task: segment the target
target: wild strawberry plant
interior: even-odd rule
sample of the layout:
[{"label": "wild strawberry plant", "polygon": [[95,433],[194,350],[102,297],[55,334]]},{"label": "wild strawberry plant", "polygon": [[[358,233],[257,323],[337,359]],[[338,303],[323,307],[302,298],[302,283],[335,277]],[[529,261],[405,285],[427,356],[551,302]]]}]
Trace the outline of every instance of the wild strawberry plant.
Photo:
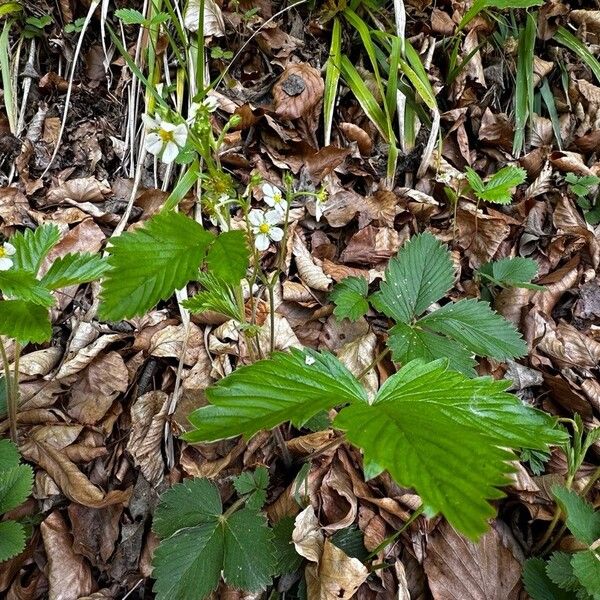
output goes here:
[{"label": "wild strawberry plant", "polygon": [[355,277],[345,278],[335,286],[332,296],[335,305],[334,314],[339,318],[356,319],[367,313],[370,305],[396,323],[390,328],[387,343],[394,360],[405,364],[414,359],[429,361],[446,357],[451,368],[470,376],[475,375],[475,356],[484,356],[502,360],[522,356],[528,351],[520,335],[510,323],[491,309],[488,303],[474,299],[465,299],[440,306],[435,304],[442,299],[453,286],[454,271],[449,251],[430,233],[414,236],[389,262],[385,272],[385,280],[381,283],[378,291],[368,296],[368,288],[365,281]]},{"label": "wild strawberry plant", "polygon": [[[33,482],[33,470],[27,465],[20,464],[20,456],[15,445],[3,438],[0,442],[0,516],[17,507],[23,503],[31,493]],[[6,561],[22,552],[25,546],[26,532],[25,527],[17,521],[4,519],[0,521],[0,562]]]}]

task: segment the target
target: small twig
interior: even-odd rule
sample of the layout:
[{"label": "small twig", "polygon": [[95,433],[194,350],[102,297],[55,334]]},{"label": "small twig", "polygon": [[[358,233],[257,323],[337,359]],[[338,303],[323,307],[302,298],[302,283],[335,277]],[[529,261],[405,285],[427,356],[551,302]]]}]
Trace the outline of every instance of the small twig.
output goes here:
[{"label": "small twig", "polygon": [[375,367],[390,353],[390,349],[386,347],[386,349],[379,353],[373,360],[373,361],[362,370],[357,377],[358,381],[359,380],[363,379],[365,375]]}]

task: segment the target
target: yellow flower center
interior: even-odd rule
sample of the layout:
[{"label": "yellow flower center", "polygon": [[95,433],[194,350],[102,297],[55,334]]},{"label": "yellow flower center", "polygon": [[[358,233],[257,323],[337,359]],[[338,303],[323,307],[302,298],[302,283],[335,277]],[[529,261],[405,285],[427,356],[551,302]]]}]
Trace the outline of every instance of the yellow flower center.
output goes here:
[{"label": "yellow flower center", "polygon": [[268,234],[268,233],[270,229],[270,225],[267,223],[261,223],[258,228],[260,233],[263,234]]},{"label": "yellow flower center", "polygon": [[174,138],[173,131],[168,131],[163,129],[159,129],[158,134],[163,142],[166,143],[174,141]]},{"label": "yellow flower center", "polygon": [[4,247],[2,246],[0,246],[0,258],[2,258],[6,256],[6,251]]},{"label": "yellow flower center", "polygon": [[273,200],[275,204],[278,204],[282,202],[282,196],[280,193],[276,193],[273,197]]}]

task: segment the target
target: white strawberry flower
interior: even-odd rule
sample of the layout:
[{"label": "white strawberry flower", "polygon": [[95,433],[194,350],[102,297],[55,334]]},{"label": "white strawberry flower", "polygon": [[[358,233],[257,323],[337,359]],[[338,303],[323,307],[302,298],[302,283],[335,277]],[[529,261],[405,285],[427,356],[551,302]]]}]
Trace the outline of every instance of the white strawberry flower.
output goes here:
[{"label": "white strawberry flower", "polygon": [[269,183],[264,183],[262,186],[263,198],[266,204],[275,210],[281,215],[285,215],[287,208],[287,202],[283,195],[282,191],[278,188]]},{"label": "white strawberry flower", "polygon": [[248,218],[255,236],[255,247],[260,251],[264,251],[269,247],[270,241],[279,242],[283,237],[283,230],[276,226],[280,221],[281,217],[278,211],[272,210],[265,212],[255,209],[249,212]]},{"label": "white strawberry flower", "polygon": [[0,271],[5,271],[10,269],[13,265],[13,260],[8,257],[15,255],[16,251],[15,247],[11,243],[6,242],[0,246]]},{"label": "white strawberry flower", "polygon": [[190,125],[194,123],[199,112],[210,113],[214,112],[218,107],[218,102],[215,96],[208,96],[200,103],[193,102],[190,107],[189,111],[189,115],[187,120]]},{"label": "white strawberry flower", "polygon": [[172,123],[163,119],[159,116],[153,118],[145,113],[142,117],[147,133],[145,143],[147,151],[160,158],[163,163],[168,164],[172,163],[177,157],[180,151],[186,144],[188,132],[187,126],[183,123],[177,124]]},{"label": "white strawberry flower", "polygon": [[317,222],[319,222],[323,214],[324,206],[327,201],[328,197],[327,191],[323,188],[316,193],[315,199],[315,217]]}]

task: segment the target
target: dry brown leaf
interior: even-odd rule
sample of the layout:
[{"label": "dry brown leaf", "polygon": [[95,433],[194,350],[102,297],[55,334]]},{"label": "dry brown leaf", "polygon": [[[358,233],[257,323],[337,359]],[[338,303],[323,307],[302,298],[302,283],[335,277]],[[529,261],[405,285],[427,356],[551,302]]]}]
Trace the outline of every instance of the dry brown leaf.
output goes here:
[{"label": "dry brown leaf", "polygon": [[457,533],[444,521],[429,537],[424,565],[434,600],[519,600],[521,588],[521,564],[515,556],[514,545],[502,535],[494,527],[482,537],[477,544],[467,540]]},{"label": "dry brown leaf", "polygon": [[297,63],[287,67],[273,87],[272,91],[276,113],[284,119],[297,119],[309,114],[322,100],[324,89],[324,83],[319,71],[306,63]]},{"label": "dry brown leaf", "polygon": [[151,391],[141,396],[136,400],[131,409],[131,417],[132,425],[129,439],[127,445],[127,449],[134,459],[134,464],[139,468],[148,482],[155,485],[162,481],[164,470],[164,463],[161,452],[161,446],[164,433],[164,426],[169,407],[169,397],[166,393],[159,391]]},{"label": "dry brown leaf", "polygon": [[93,590],[93,581],[90,567],[82,556],[73,551],[73,539],[66,523],[58,511],[53,511],[40,525],[45,552],[48,560],[47,574],[49,583],[48,600],[76,600],[82,596],[88,595]]},{"label": "dry brown leaf", "polygon": [[192,365],[197,361],[199,353],[204,350],[204,338],[202,330],[194,324],[190,322],[189,329],[184,325],[170,325],[161,328],[151,337],[149,353],[153,356],[158,357],[168,357],[180,359],[185,347],[185,353],[183,359],[185,365]]},{"label": "dry brown leaf", "polygon": [[60,347],[53,346],[53,347],[31,352],[21,357],[19,364],[19,374],[29,376],[27,377],[43,376],[47,375],[58,363],[62,356],[63,352]]},{"label": "dry brown leaf", "polygon": [[56,483],[63,494],[73,501],[92,508],[100,508],[114,504],[126,503],[131,495],[131,490],[115,490],[105,493],[94,485],[90,481],[64,453],[54,448],[50,444],[29,438],[21,448],[24,457],[38,465],[48,473]]},{"label": "dry brown leaf", "polygon": [[397,252],[401,244],[401,237],[398,231],[388,227],[383,227],[377,228],[373,226],[369,225],[355,234],[349,241],[340,258],[344,262],[370,265],[387,260]]},{"label": "dry brown leaf", "polygon": [[101,337],[84,348],[80,349],[73,355],[68,357],[55,375],[55,379],[63,379],[80,372],[86,367],[107,347],[111,344],[123,338],[122,334],[110,334]]},{"label": "dry brown leaf", "polygon": [[[366,335],[359,337],[340,348],[337,354],[339,360],[357,377],[372,363],[376,356],[377,336],[372,332],[368,332]],[[371,369],[361,380],[370,399],[374,396],[378,389],[378,377],[375,369]]]},{"label": "dry brown leaf", "polygon": [[310,504],[307,508],[302,511],[296,516],[292,538],[297,553],[312,562],[319,562],[323,551],[324,536],[320,528],[319,523],[313,508]]},{"label": "dry brown leaf", "polygon": [[356,143],[360,152],[363,156],[367,156],[371,154],[373,147],[373,140],[366,131],[354,123],[342,122],[338,126],[348,140]]},{"label": "dry brown leaf", "polygon": [[332,283],[332,279],[326,275],[321,267],[316,264],[316,259],[313,258],[307,248],[302,238],[298,233],[294,233],[293,242],[293,254],[295,258],[296,265],[299,274],[304,283],[310,288],[321,291],[328,291],[329,287]]},{"label": "dry brown leaf", "polygon": [[323,530],[329,533],[346,528],[353,524],[356,519],[357,514],[358,502],[356,496],[353,491],[351,481],[339,462],[334,461],[331,468],[323,478],[320,489],[322,515],[326,518],[329,524],[323,526]]},{"label": "dry brown leaf", "polygon": [[46,196],[45,201],[46,205],[55,205],[65,201],[68,199],[77,202],[101,202],[111,193],[111,189],[109,185],[106,181],[100,181],[93,177],[84,177],[86,178],[73,179],[65,182],[49,190]]},{"label": "dry brown leaf", "polygon": [[560,323],[558,327],[548,329],[545,335],[538,345],[539,349],[549,356],[553,357],[562,366],[585,368],[596,368],[600,362],[600,343],[592,338],[581,333],[571,325],[564,323]]}]

